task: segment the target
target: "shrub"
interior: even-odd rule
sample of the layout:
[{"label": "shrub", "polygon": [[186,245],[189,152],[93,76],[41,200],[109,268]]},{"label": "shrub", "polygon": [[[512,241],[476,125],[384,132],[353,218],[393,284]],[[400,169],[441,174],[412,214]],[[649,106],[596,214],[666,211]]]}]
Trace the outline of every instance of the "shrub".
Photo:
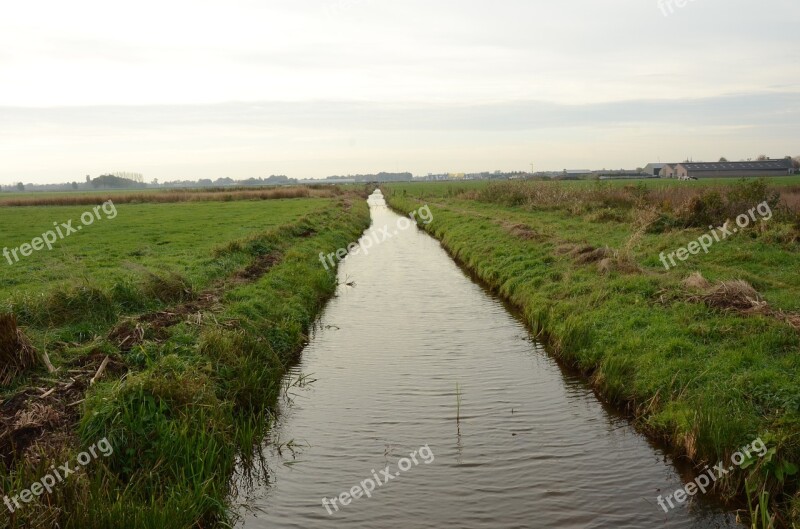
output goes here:
[{"label": "shrub", "polygon": [[726,204],[722,196],[716,191],[708,191],[699,196],[694,197],[683,207],[677,211],[677,220],[682,227],[701,227],[705,228],[711,225],[717,224],[723,221],[727,218],[727,209]]}]

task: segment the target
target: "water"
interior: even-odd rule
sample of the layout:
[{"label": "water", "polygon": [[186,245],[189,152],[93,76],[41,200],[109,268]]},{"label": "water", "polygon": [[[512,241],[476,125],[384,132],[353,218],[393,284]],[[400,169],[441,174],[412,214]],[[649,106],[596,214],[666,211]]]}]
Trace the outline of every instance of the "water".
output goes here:
[{"label": "water", "polygon": [[[341,267],[339,295],[329,303],[293,377],[301,374],[317,381],[292,391],[266,450],[270,483],[255,487],[239,499],[250,504],[241,525],[247,529],[264,528],[392,527],[413,528],[703,528],[736,527],[732,515],[705,497],[666,513],[654,502],[659,494],[666,495],[682,486],[679,471],[669,456],[637,433],[625,420],[604,407],[583,380],[564,370],[540,347],[507,308],[477,285],[450,259],[436,240],[416,229],[398,230],[399,216],[387,209],[379,191],[369,199],[374,223],[366,238],[389,226],[391,238],[360,254],[347,256]],[[399,476],[347,505],[323,506],[322,500],[334,498],[378,474],[386,467]],[[416,451],[416,466],[411,459],[401,473],[397,461]]]}]

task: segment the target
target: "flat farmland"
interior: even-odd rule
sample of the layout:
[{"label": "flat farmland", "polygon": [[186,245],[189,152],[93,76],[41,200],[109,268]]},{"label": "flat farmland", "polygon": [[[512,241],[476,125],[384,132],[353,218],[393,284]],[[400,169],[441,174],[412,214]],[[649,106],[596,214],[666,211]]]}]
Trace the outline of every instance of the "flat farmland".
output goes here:
[{"label": "flat farmland", "polygon": [[[106,210],[117,212],[109,215],[100,209],[100,219],[53,244],[52,251],[45,248],[12,264],[5,257],[0,263],[0,295],[3,299],[24,293],[37,293],[91,276],[92,280],[106,287],[139,272],[142,267],[155,270],[180,272],[192,282],[202,284],[221,271],[216,267],[209,268],[211,250],[218,245],[293,222],[307,215],[318,215],[331,203],[329,199],[311,198],[261,201],[215,202],[186,202],[167,204],[120,204]],[[0,207],[0,245],[9,249],[18,247],[54,228],[53,223],[62,224],[72,220],[72,227],[81,226],[80,216],[93,208],[85,206]]]}]

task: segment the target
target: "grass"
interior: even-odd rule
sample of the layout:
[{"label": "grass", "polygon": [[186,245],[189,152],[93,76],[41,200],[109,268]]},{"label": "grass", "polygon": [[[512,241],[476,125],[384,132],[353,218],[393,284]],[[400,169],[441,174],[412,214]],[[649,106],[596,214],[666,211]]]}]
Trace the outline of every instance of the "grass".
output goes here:
[{"label": "grass", "polygon": [[342,194],[341,188],[320,185],[318,186],[297,186],[254,188],[235,187],[231,188],[214,188],[178,190],[115,190],[42,193],[21,193],[5,197],[0,196],[0,206],[13,207],[36,206],[96,205],[110,199],[118,204],[141,203],[172,203],[201,201],[205,202],[216,201],[265,200],[318,197],[334,197]]},{"label": "grass", "polygon": [[[59,284],[73,282],[76,276],[91,278],[91,282],[106,287],[139,274],[142,268],[157,270],[172,270],[186,276],[191,283],[203,283],[219,272],[208,266],[213,259],[211,251],[215,246],[310,215],[318,214],[330,202],[324,199],[230,202],[194,202],[165,205],[157,204],[118,204],[116,218],[103,218],[56,243],[52,251],[44,249],[11,265],[4,257],[0,262],[0,299],[27,292],[36,293]],[[4,247],[17,247],[53,228],[53,223],[73,220],[76,226],[85,206],[37,207],[0,208],[0,241]]]},{"label": "grass", "polygon": [[[62,250],[81,259],[74,269],[91,278],[70,280],[67,271],[52,278],[51,285],[37,293],[34,281],[18,271],[17,279],[35,303],[9,303],[38,347],[48,349],[59,372],[48,374],[40,367],[4,389],[0,415],[0,439],[14,438],[0,465],[0,487],[4,493],[18,493],[45,474],[49,465],[71,460],[81,449],[107,437],[115,451],[112,456],[96,461],[83,473],[9,517],[0,517],[0,527],[106,528],[111,527],[178,528],[228,526],[236,519],[230,503],[230,478],[237,460],[248,461],[272,422],[283,376],[305,342],[307,330],[336,287],[336,276],[319,265],[318,252],[330,252],[357,239],[369,223],[368,209],[361,196],[346,194],[338,198],[225,203],[144,204],[120,206],[118,217],[83,231]],[[81,208],[24,208],[38,219],[69,219]],[[24,239],[39,228],[12,215],[14,239]],[[88,382],[102,358],[110,358],[108,374],[91,387]],[[34,437],[14,427],[22,413],[29,414]],[[40,400],[38,386],[58,389],[50,396]],[[37,264],[32,274],[48,274],[47,264]],[[31,268],[37,258],[56,259],[48,254],[30,256]]]},{"label": "grass", "polygon": [[[684,205],[713,192],[721,194],[723,206],[732,204],[757,185],[734,181],[689,183],[691,192],[677,184],[656,182],[644,186],[582,182],[553,184],[532,182],[441,184],[394,184],[383,187],[388,203],[399,211],[409,211],[428,203],[435,220],[425,228],[460,262],[523,312],[529,325],[560,359],[582,370],[604,397],[628,411],[642,430],[664,440],[697,463],[724,461],[739,447],[759,436],[774,448],[774,462],[791,465],[800,461],[800,338],[797,327],[784,318],[800,311],[800,258],[794,205],[782,202],[772,220],[714,245],[707,254],[700,253],[668,271],[659,263],[659,253],[683,247],[709,229],[677,221],[654,229],[651,218],[692,219]],[[751,490],[769,494],[769,509],[776,528],[800,525],[797,474],[779,476],[766,462],[730,477],[716,492],[729,497],[744,493],[746,480]],[[682,281],[697,270],[712,284],[741,279],[753,285],[770,309],[755,308],[746,313],[715,301],[714,292],[687,286]],[[796,179],[784,179],[758,189],[767,195],[777,190],[792,198]]]}]

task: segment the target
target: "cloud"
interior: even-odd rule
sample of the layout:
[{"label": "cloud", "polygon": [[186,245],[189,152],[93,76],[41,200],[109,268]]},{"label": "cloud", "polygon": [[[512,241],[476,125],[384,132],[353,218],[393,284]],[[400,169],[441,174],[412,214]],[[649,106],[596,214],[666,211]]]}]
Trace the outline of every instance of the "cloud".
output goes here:
[{"label": "cloud", "polygon": [[243,177],[281,171],[302,176],[389,169],[399,160],[410,169],[424,172],[453,166],[527,167],[531,158],[548,167],[640,164],[641,158],[699,156],[753,156],[758,149],[776,153],[798,143],[799,43],[800,5],[796,0],[696,0],[664,17],[656,0],[506,0],[497,3],[486,0],[269,0],[143,0],[122,6],[98,0],[46,1],[9,3],[0,22],[0,150],[3,156],[0,180],[63,178],[110,170],[146,170],[151,176],[216,174],[228,167]]},{"label": "cloud", "polygon": [[694,99],[637,100],[603,103],[568,105],[542,101],[518,101],[487,104],[407,103],[360,102],[352,101],[264,102],[248,102],[201,105],[96,106],[82,107],[28,108],[0,107],[0,129],[9,134],[44,125],[76,130],[93,127],[115,128],[136,133],[155,128],[207,126],[318,130],[334,129],[383,130],[484,130],[507,131],[616,124],[646,124],[677,127],[721,125],[780,125],[796,123],[800,115],[800,92],[770,92]]}]

